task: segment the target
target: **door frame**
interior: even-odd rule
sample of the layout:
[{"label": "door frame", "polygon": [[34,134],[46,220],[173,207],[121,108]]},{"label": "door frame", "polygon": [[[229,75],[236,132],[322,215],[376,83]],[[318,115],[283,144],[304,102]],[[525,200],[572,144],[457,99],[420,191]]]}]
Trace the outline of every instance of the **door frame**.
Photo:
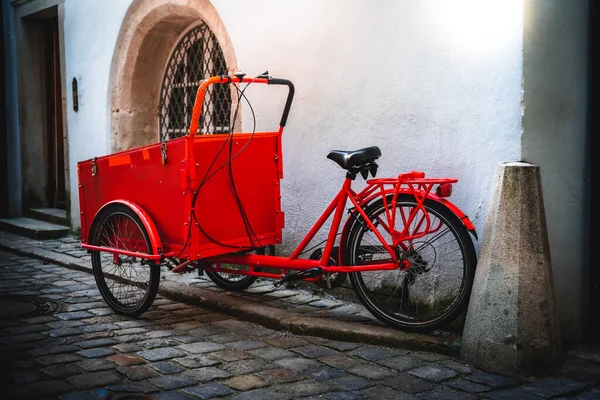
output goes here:
[{"label": "door frame", "polygon": [[59,45],[58,16],[43,20],[44,41],[43,45],[44,49],[43,71],[45,75],[44,96],[46,115],[45,149],[46,157],[46,181],[47,187],[46,200],[50,208],[64,208],[66,199],[65,176],[65,166],[63,132],[62,101],[62,84],[64,80],[61,74],[60,61],[61,55]]},{"label": "door frame", "polygon": [[67,93],[64,42],[64,0],[42,0],[34,2],[12,2],[12,9],[14,16],[15,33],[17,44],[16,57],[18,65],[18,101],[20,113],[20,145],[22,157],[20,169],[22,188],[22,199],[23,215],[30,207],[48,204],[49,191],[46,187],[47,177],[45,162],[47,156],[45,143],[47,127],[45,99],[45,81],[43,63],[43,50],[44,40],[38,36],[45,20],[57,17],[58,25],[58,52],[60,56],[60,97],[55,100],[60,102],[60,115],[58,119],[62,129],[61,141],[63,149],[64,180],[67,215],[70,223],[70,178],[66,97]]}]

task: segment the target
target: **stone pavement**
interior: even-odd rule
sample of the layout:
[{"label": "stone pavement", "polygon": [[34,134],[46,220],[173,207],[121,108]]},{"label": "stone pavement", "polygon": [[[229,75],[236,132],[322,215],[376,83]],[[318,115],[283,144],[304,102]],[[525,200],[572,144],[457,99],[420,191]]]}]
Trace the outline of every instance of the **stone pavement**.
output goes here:
[{"label": "stone pavement", "polygon": [[[374,317],[361,305],[350,286],[337,288],[333,290],[321,289],[313,283],[298,283],[297,287],[274,287],[271,280],[259,280],[244,292],[238,293],[225,291],[219,288],[206,276],[198,276],[195,272],[187,274],[175,274],[163,268],[161,272],[161,282],[159,293],[165,297],[204,307],[272,328],[300,334],[309,334],[337,340],[360,341],[405,348],[439,352],[450,355],[458,355],[460,343],[457,339],[457,335],[448,330],[439,330],[427,335],[408,333],[389,328]],[[0,248],[71,268],[92,273],[92,269],[89,254],[80,247],[80,241],[72,236],[60,239],[40,241],[8,233],[0,232]]]},{"label": "stone pavement", "polygon": [[[11,252],[0,252],[0,379],[5,393],[1,398],[122,399],[234,398],[239,399],[522,399],[557,398],[600,399],[600,352],[582,346],[569,351],[564,368],[555,376],[532,378],[501,376],[478,370],[452,356],[454,346],[447,345],[446,336],[456,342],[460,338],[444,331],[396,341],[388,337],[388,330],[357,310],[337,317],[338,324],[354,326],[356,331],[374,330],[377,334],[339,335],[348,340],[326,338],[341,326],[328,330],[314,328],[309,321],[335,319],[334,309],[354,305],[347,299],[311,299],[305,303],[282,301],[311,293],[306,289],[279,289],[293,293],[278,297],[268,284],[259,285],[254,293],[234,295],[219,291],[202,279],[192,279],[192,284],[167,280],[160,283],[168,288],[157,297],[152,308],[137,320],[115,315],[103,302],[91,274],[85,269],[86,257],[73,238],[42,242],[0,234],[0,245]],[[230,304],[244,303],[262,307],[249,308],[257,319],[266,310],[288,311],[297,308],[304,310],[304,322],[310,335],[301,335],[302,321],[283,323],[274,330],[214,310],[228,306],[228,300],[218,303],[216,297],[234,300]],[[206,294],[199,300],[205,307],[175,300],[179,296],[185,297],[188,287]],[[273,317],[263,316],[266,325],[273,325]],[[68,265],[70,258],[80,259],[79,264]]]}]

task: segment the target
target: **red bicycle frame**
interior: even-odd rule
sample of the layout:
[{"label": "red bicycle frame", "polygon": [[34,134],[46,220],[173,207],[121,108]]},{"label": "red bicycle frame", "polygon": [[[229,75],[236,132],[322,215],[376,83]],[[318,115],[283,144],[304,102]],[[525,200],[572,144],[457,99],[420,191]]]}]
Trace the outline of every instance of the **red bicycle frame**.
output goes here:
[{"label": "red bicycle frame", "polygon": [[[389,178],[367,180],[368,186],[359,193],[354,192],[351,187],[352,179],[346,177],[342,188],[301,242],[289,257],[273,256],[254,254],[237,254],[220,256],[203,260],[210,264],[224,263],[250,266],[249,270],[241,270],[237,272],[247,275],[276,278],[282,275],[259,271],[253,267],[279,268],[285,270],[296,270],[300,271],[319,267],[325,273],[404,269],[408,268],[409,264],[407,260],[399,259],[394,249],[398,246],[408,248],[404,243],[440,229],[439,225],[432,227],[429,215],[423,205],[426,198],[439,197],[430,193],[436,184],[445,190],[438,190],[442,196],[449,196],[451,184],[458,181],[453,178],[424,178],[424,173],[414,171],[408,174],[401,174],[397,179]],[[380,241],[382,246],[390,255],[390,262],[373,262],[358,266],[341,264],[333,266],[329,264],[341,223],[344,210],[349,199],[356,213],[350,218],[362,217],[362,220]],[[299,258],[306,247],[321,229],[333,212],[333,219],[322,256],[319,260]],[[394,242],[388,243],[379,230],[366,214],[364,210],[365,204],[382,197],[385,207],[387,221],[377,219],[378,225],[384,228],[391,236]],[[408,215],[402,215],[404,229],[396,232],[394,224],[397,210],[395,204],[400,193],[413,195],[417,204]],[[221,272],[236,273],[235,269],[206,266],[207,270]],[[412,231],[408,230],[410,226],[414,227]]]}]

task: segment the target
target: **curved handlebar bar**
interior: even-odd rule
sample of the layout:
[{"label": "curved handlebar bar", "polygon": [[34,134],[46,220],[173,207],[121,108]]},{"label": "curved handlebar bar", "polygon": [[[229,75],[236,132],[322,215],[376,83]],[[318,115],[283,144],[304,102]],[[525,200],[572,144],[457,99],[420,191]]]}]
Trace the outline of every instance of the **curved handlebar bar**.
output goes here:
[{"label": "curved handlebar bar", "polygon": [[214,76],[203,81],[198,89],[193,108],[192,117],[189,130],[190,135],[195,135],[198,129],[199,121],[205,94],[209,85],[214,84],[248,83],[265,83],[271,85],[283,85],[288,86],[288,94],[282,115],[280,123],[281,128],[285,126],[291,106],[295,91],[293,83],[289,80],[277,78],[267,77],[248,78],[244,77]]}]

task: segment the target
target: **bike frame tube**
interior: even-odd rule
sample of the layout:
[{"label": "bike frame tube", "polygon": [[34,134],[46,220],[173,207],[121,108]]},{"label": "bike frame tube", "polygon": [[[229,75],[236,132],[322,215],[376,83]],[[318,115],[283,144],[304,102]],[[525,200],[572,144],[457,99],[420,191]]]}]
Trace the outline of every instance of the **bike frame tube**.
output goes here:
[{"label": "bike frame tube", "polygon": [[322,227],[325,222],[330,216],[334,209],[338,206],[339,202],[339,197],[341,196],[341,192],[336,195],[336,196],[329,205],[324,212],[310,230],[298,246],[290,256],[289,259],[293,260],[297,259],[306,247],[316,234]]},{"label": "bike frame tube", "polygon": [[389,252],[395,262],[397,262],[397,258],[395,253],[393,249],[389,245],[382,236],[379,231],[374,225],[366,214],[357,200],[352,195],[350,198],[356,209],[363,218],[364,221],[367,225],[373,232],[382,244],[385,249]]},{"label": "bike frame tube", "polygon": [[[202,260],[210,264],[211,263],[230,264],[247,265],[255,267],[260,267],[291,270],[298,270],[300,271],[318,267],[323,268],[323,273],[344,272],[351,272],[381,270],[391,270],[399,268],[396,262],[376,263],[358,266],[321,266],[321,260],[299,259],[292,260],[288,257],[251,254],[242,254],[240,255],[223,255],[205,259]],[[220,272],[235,273],[235,270],[227,269],[222,269]],[[210,271],[212,267],[206,269]]]},{"label": "bike frame tube", "polygon": [[343,185],[339,195],[334,216],[324,251],[323,252],[321,260],[321,265],[325,266],[329,265],[331,253],[334,246],[337,235],[341,221],[343,213],[348,196],[352,181],[347,176]]},{"label": "bike frame tube", "polygon": [[142,259],[155,260],[160,260],[164,257],[169,257],[173,255],[173,253],[168,253],[163,255],[157,254],[152,254],[136,252],[133,252],[125,250],[107,247],[102,246],[98,246],[86,244],[82,244],[82,248],[92,251],[100,251],[115,254],[127,256],[137,257]]}]

